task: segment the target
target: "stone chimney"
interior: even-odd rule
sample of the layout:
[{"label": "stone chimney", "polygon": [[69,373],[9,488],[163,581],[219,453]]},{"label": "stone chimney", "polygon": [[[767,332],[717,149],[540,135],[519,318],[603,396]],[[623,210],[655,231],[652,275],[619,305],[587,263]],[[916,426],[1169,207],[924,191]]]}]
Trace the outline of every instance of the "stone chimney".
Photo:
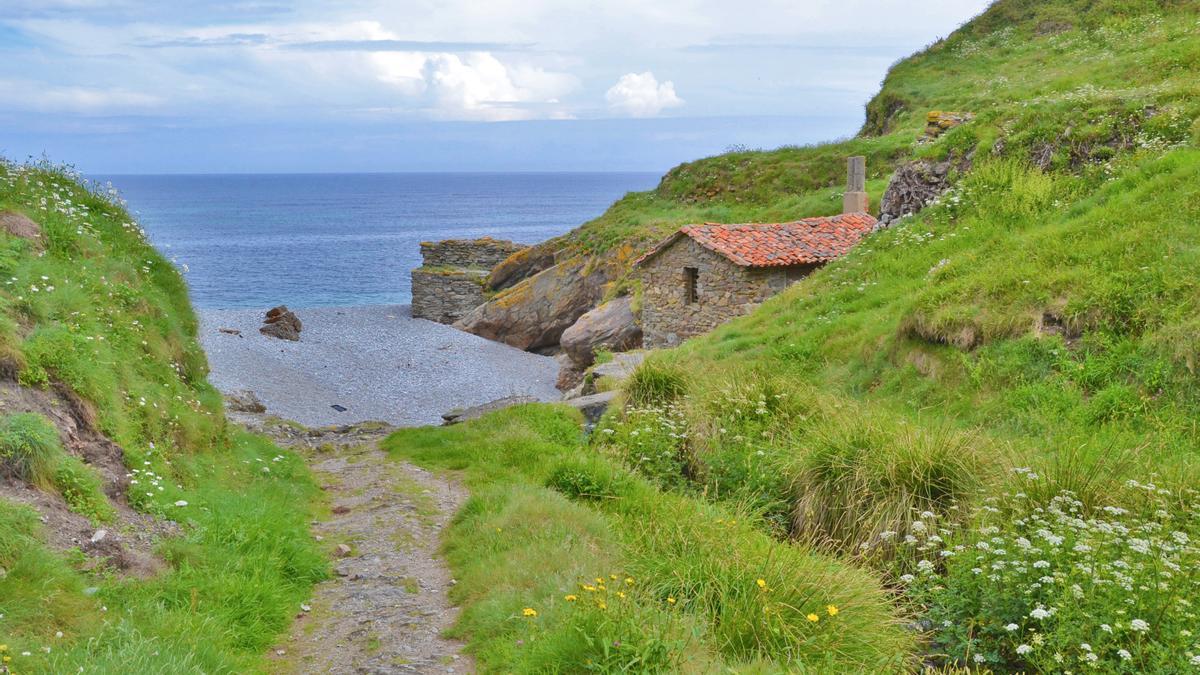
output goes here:
[{"label": "stone chimney", "polygon": [[848,158],[848,180],[847,189],[844,196],[844,204],[843,213],[865,213],[869,211],[870,200],[865,188],[866,171],[865,166],[866,160],[865,156],[854,156]]}]

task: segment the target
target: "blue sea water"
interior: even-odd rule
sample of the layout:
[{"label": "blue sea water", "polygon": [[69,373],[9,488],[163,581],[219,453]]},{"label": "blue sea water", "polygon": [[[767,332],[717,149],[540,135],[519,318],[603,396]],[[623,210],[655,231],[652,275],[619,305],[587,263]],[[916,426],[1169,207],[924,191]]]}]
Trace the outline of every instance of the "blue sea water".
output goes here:
[{"label": "blue sea water", "polygon": [[407,174],[172,175],[107,177],[120,191],[157,248],[186,269],[193,303],[200,308],[259,308],[282,304],[297,307],[405,304],[411,300],[410,271],[420,265],[419,241],[487,236],[534,244],[565,232],[598,215],[627,191],[651,189],[659,176],[649,173],[411,173]]}]

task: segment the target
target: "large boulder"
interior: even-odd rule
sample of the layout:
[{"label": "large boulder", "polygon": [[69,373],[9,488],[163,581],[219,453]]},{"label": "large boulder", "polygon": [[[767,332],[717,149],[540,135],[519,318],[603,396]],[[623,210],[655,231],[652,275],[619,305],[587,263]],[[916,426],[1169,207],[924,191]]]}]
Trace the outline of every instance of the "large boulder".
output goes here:
[{"label": "large boulder", "polygon": [[640,347],[642,342],[642,330],[633,312],[631,296],[624,296],[613,300],[585,313],[561,334],[560,345],[576,367],[585,368],[594,363],[596,350],[604,348],[617,353]]},{"label": "large boulder", "polygon": [[556,251],[548,245],[544,244],[523,249],[512,254],[492,269],[484,284],[488,290],[497,291],[507,289],[528,278],[555,265]]},{"label": "large boulder", "polygon": [[261,333],[268,336],[293,341],[299,341],[302,328],[302,323],[299,318],[284,305],[280,305],[268,311],[265,317],[264,324],[260,329]]},{"label": "large boulder", "polygon": [[604,288],[614,273],[614,266],[589,260],[583,257],[575,257],[553,266],[500,293],[490,301],[478,307],[453,325],[462,330],[528,351],[544,351],[557,347],[562,333],[601,300]]}]

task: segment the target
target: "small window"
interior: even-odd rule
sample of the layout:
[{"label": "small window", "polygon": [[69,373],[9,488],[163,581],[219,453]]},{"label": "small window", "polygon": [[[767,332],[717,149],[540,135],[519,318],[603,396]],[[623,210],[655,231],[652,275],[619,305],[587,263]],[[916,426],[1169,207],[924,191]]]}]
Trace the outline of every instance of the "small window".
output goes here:
[{"label": "small window", "polygon": [[698,300],[698,268],[686,267],[684,270],[685,294],[685,299],[687,304],[695,304]]}]

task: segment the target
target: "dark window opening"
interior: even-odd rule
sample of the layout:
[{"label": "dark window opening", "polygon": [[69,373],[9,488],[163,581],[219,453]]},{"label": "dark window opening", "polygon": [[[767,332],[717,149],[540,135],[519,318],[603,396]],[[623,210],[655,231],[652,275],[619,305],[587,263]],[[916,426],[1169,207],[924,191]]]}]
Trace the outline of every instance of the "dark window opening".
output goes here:
[{"label": "dark window opening", "polygon": [[684,267],[685,293],[686,304],[695,304],[698,300],[698,268]]}]

